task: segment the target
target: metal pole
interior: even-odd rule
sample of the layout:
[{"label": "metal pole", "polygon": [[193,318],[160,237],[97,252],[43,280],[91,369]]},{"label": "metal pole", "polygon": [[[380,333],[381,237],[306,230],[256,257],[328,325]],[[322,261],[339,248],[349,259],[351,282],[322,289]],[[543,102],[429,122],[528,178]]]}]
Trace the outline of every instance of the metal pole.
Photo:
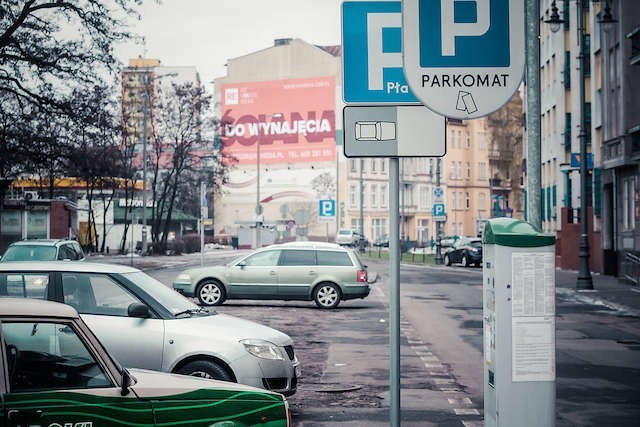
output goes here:
[{"label": "metal pole", "polygon": [[526,116],[527,134],[527,159],[526,163],[527,183],[527,220],[536,227],[541,228],[541,124],[541,94],[540,71],[540,41],[539,37],[540,31],[540,0],[527,0],[525,13],[526,19],[526,73],[527,95],[527,112]]},{"label": "metal pole", "polygon": [[147,200],[147,151],[148,129],[148,121],[150,110],[150,82],[149,80],[150,76],[149,71],[147,68],[144,78],[145,93],[144,97],[143,120],[143,189],[142,193],[143,197],[142,222],[143,227],[142,232],[142,256],[146,255],[147,251],[147,218],[146,214]]},{"label": "metal pole", "polygon": [[579,134],[580,152],[580,213],[581,233],[579,245],[579,254],[580,262],[576,286],[577,289],[593,289],[593,284],[589,266],[588,218],[587,211],[587,186],[588,172],[586,138],[585,99],[584,67],[587,56],[584,47],[584,19],[583,0],[576,0],[579,53],[578,58],[579,75],[580,107],[580,130]]},{"label": "metal pole", "polygon": [[255,228],[256,238],[255,240],[256,244],[256,249],[261,247],[261,243],[260,228],[260,221],[259,221],[262,209],[260,203],[260,127],[258,124],[258,129],[256,147],[257,145],[256,171],[257,175],[256,184],[256,224]]},{"label": "metal pole", "polygon": [[[435,262],[438,266],[443,264],[443,259],[441,249],[441,222],[436,220],[436,245]],[[436,188],[440,188],[440,181],[441,169],[440,171],[441,163],[441,159],[437,158],[436,161]]]},{"label": "metal pole", "polygon": [[399,159],[390,157],[389,168],[389,214],[390,220],[389,265],[390,304],[389,321],[390,353],[390,427],[400,427],[400,309],[400,253],[399,230]]},{"label": "metal pole", "polygon": [[[364,237],[364,217],[363,213],[364,197],[364,183],[363,178],[364,160],[362,157],[360,160],[360,234]],[[358,245],[360,252],[364,252],[364,241],[361,239]]]},{"label": "metal pole", "polygon": [[208,208],[204,202],[206,202],[206,183],[201,182],[200,191],[200,198],[201,202],[200,211],[201,212],[200,217],[200,254],[201,266],[205,265],[204,264],[204,228],[205,210]]}]

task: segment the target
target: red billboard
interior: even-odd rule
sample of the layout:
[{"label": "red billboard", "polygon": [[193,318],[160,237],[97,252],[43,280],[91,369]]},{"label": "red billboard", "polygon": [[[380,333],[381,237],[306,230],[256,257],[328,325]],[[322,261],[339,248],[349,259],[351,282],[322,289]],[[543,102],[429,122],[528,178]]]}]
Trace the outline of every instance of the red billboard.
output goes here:
[{"label": "red billboard", "polygon": [[224,84],[221,88],[222,136],[222,146],[225,153],[234,157],[238,164],[255,164],[257,153],[256,141],[260,140],[260,163],[282,163],[330,161],[335,159],[336,141],[335,116],[335,78],[331,76],[312,78]]}]

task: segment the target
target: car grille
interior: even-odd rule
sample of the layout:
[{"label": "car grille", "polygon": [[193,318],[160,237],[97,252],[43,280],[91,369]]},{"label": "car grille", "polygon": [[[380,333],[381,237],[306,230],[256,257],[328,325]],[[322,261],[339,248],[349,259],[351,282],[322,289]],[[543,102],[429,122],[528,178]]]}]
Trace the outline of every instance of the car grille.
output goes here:
[{"label": "car grille", "polygon": [[263,384],[265,388],[265,389],[272,390],[282,390],[286,389],[287,385],[287,378],[282,377],[284,378],[263,378]]},{"label": "car grille", "polygon": [[290,360],[294,360],[295,356],[293,346],[289,345],[284,347],[287,354]]}]

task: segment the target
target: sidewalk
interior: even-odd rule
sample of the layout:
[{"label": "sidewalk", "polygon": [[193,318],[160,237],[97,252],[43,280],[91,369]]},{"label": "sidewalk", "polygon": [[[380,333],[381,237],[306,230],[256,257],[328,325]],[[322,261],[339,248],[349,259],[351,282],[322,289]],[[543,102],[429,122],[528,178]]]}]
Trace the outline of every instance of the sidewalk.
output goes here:
[{"label": "sidewalk", "polygon": [[598,306],[602,306],[603,310],[613,311],[618,315],[625,316],[640,317],[640,288],[632,285],[613,276],[598,274],[592,274],[593,286],[594,290],[580,290],[576,289],[577,271],[556,269],[556,293],[572,299],[577,303],[584,303]]}]

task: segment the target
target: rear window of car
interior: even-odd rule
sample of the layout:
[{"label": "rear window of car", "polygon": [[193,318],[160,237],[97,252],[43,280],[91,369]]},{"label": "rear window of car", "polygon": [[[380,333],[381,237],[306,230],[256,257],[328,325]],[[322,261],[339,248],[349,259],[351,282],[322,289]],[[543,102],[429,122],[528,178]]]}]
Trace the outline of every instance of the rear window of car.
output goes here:
[{"label": "rear window of car", "polygon": [[0,273],[0,297],[20,297],[42,299],[46,299],[47,291],[49,283],[49,275],[46,273]]},{"label": "rear window of car", "polygon": [[314,250],[283,250],[280,258],[279,265],[284,266],[299,266],[316,265],[316,259]]},{"label": "rear window of car", "polygon": [[350,230],[340,230],[338,234],[343,235],[351,235],[352,233],[352,231]]},{"label": "rear window of car", "polygon": [[317,260],[317,265],[330,266],[353,266],[353,265],[349,256],[346,252],[334,251],[322,251],[318,250],[316,254]]},{"label": "rear window of car", "polygon": [[56,260],[56,248],[52,246],[30,245],[16,245],[8,248],[2,258],[2,261],[6,262],[15,261],[45,261]]}]

